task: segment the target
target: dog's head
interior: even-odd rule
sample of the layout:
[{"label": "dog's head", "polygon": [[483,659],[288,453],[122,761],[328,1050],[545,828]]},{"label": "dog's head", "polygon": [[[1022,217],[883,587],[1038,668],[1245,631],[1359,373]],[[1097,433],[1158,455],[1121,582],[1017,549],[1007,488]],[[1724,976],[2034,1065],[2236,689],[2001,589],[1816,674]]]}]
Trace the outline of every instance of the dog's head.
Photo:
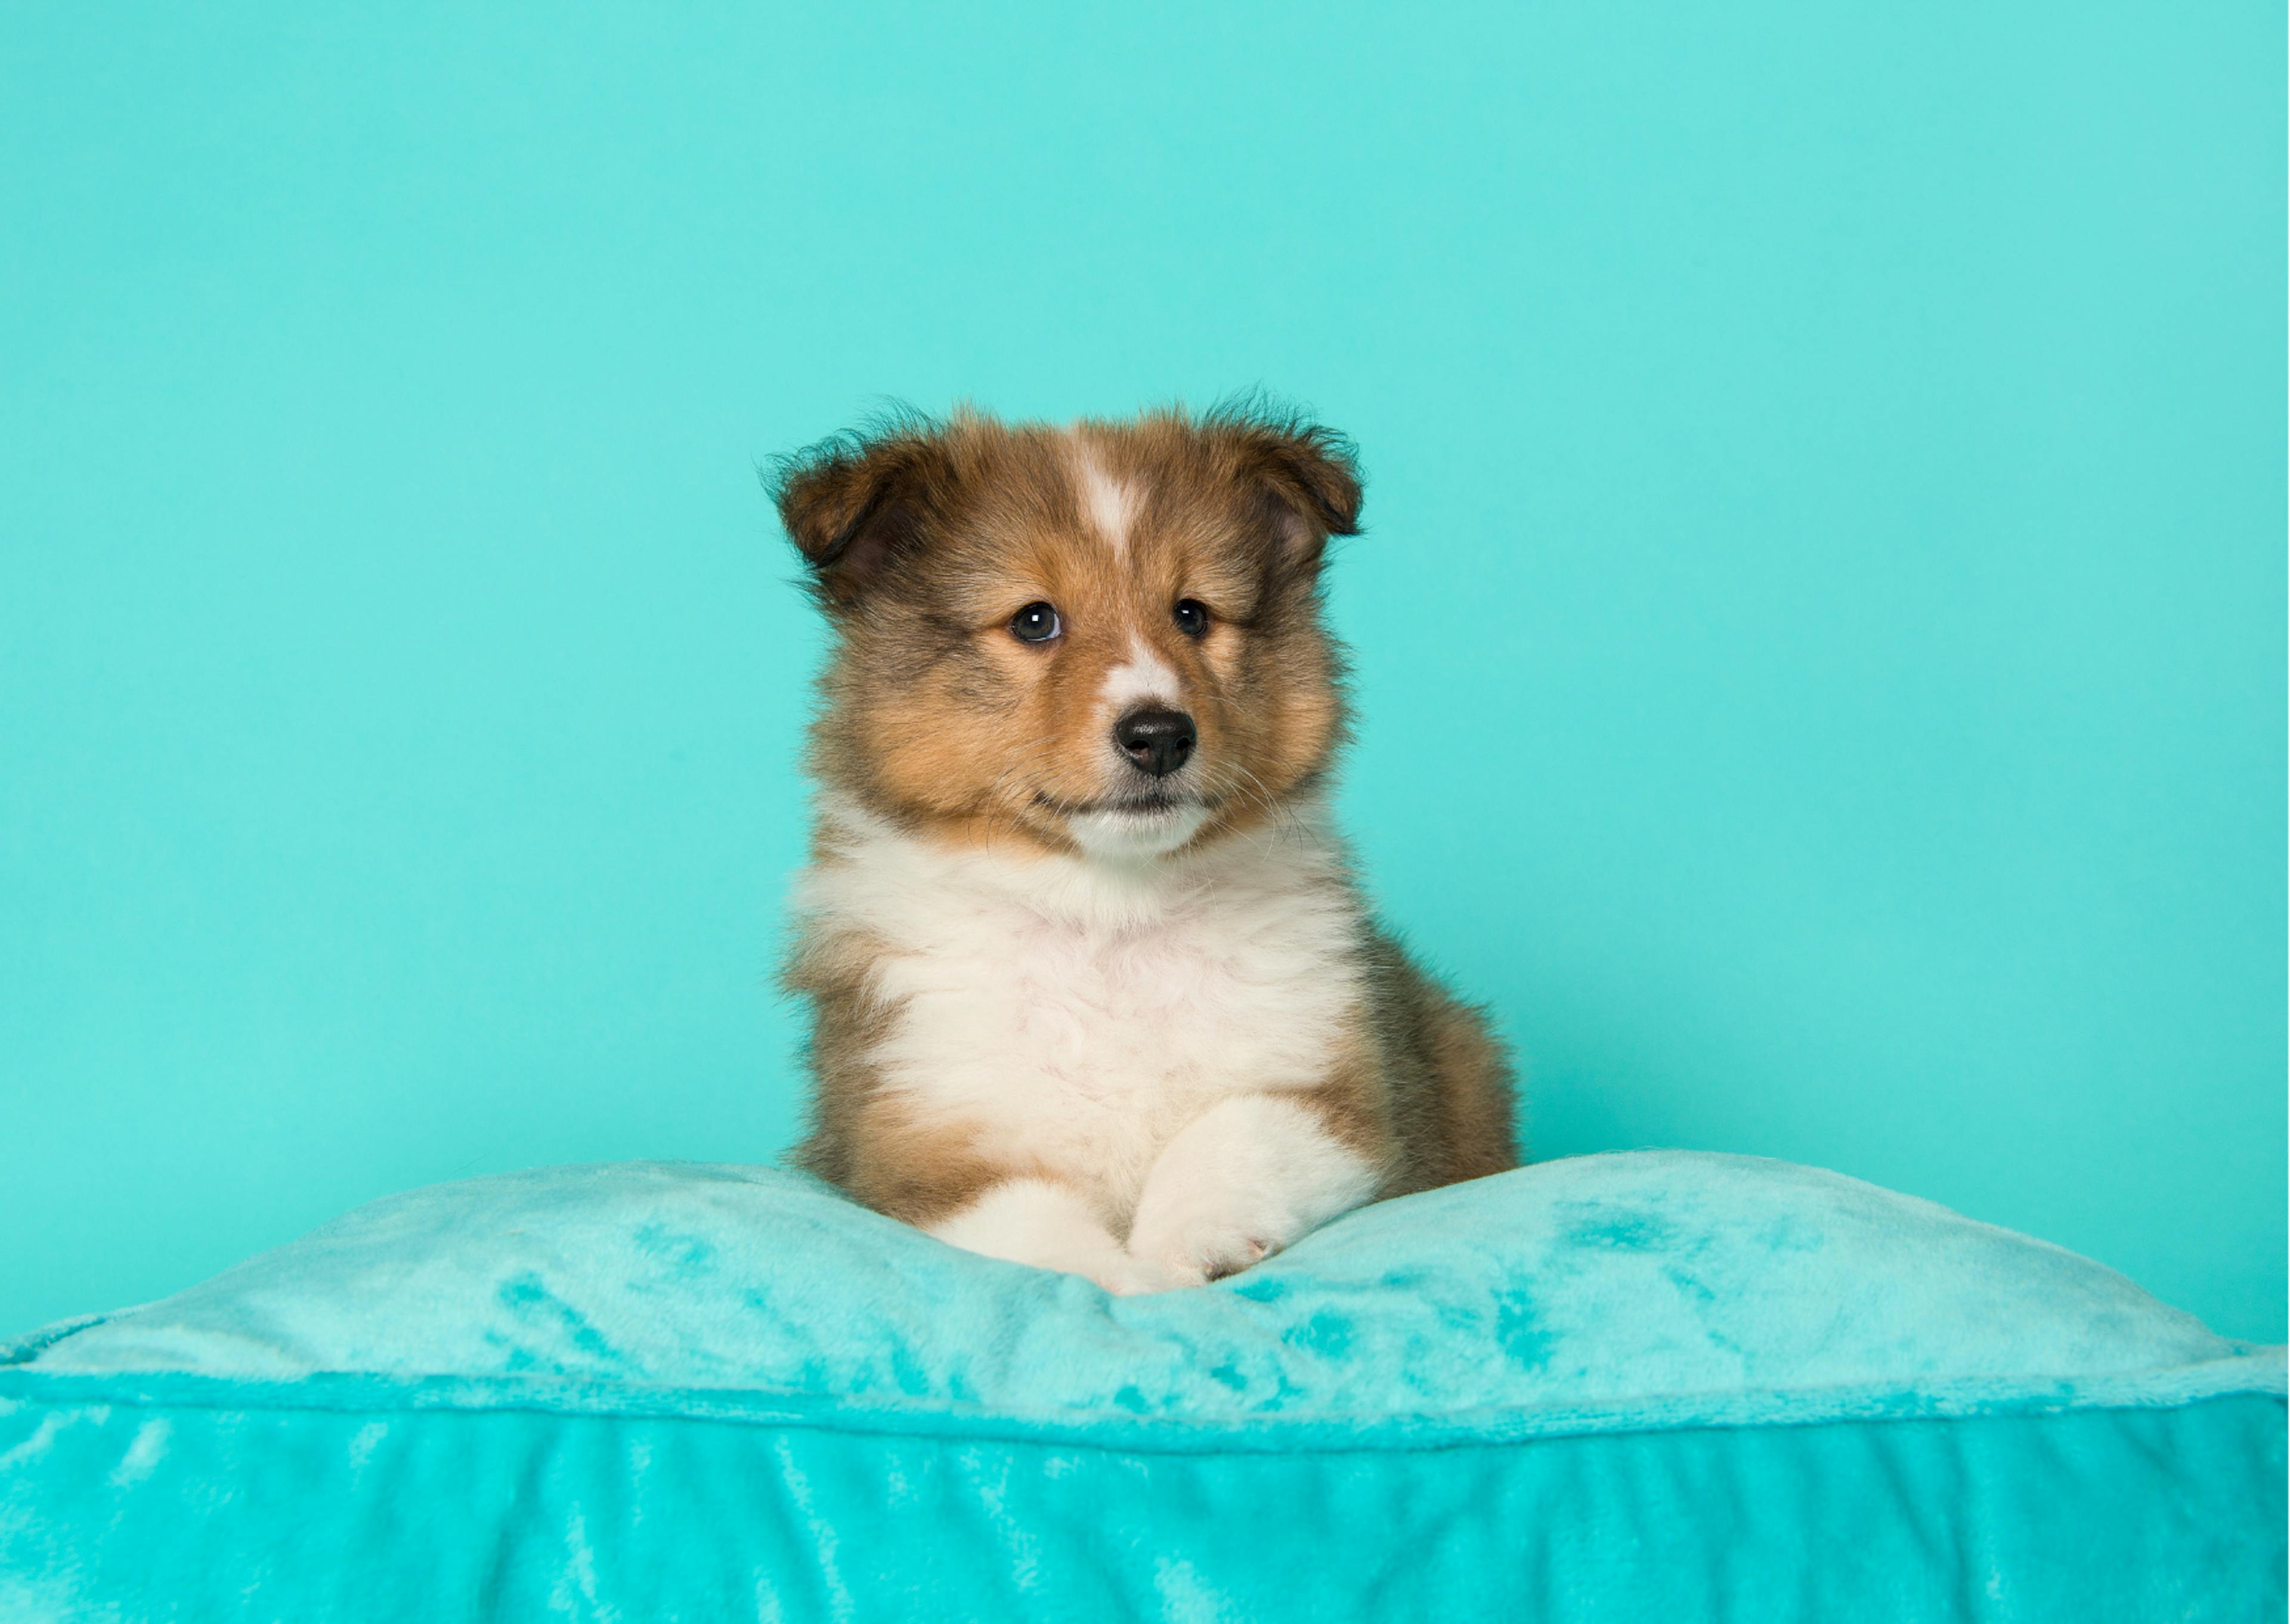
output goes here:
[{"label": "dog's head", "polygon": [[1042,847],[1114,859],[1149,860],[1262,822],[1325,769],[1343,732],[1339,652],[1323,626],[1317,580],[1326,539],[1356,532],[1361,487],[1348,441],[1319,426],[1254,410],[1193,418],[1176,412],[1059,429],[961,413],[944,422],[913,419],[829,440],[780,464],[773,495],[837,636],[814,740],[814,768],[826,780],[886,816],[981,839],[1021,834]]}]

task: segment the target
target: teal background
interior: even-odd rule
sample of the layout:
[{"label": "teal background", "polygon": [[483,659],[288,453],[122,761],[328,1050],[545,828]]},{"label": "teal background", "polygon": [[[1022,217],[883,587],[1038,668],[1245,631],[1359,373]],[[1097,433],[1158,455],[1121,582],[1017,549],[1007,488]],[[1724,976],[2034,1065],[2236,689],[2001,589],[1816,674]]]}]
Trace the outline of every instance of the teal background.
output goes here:
[{"label": "teal background", "polygon": [[401,8],[386,20],[279,6],[15,9],[0,56],[0,1330],[165,1292],[382,1192],[524,1164],[639,1156],[767,1158],[793,1131],[792,1015],[768,991],[781,891],[803,843],[794,754],[818,645],[753,467],[894,396],[1060,417],[1268,383],[1357,436],[1370,471],[1369,525],[1335,567],[1333,609],[1357,651],[1364,724],[1345,804],[1387,910],[1515,1036],[1539,1154],[1657,1144],[1763,1153],[1836,1167],[2090,1252],[2236,1336],[2284,1336],[2284,23],[2278,5],[1848,8],[1768,4],[1718,8]]}]

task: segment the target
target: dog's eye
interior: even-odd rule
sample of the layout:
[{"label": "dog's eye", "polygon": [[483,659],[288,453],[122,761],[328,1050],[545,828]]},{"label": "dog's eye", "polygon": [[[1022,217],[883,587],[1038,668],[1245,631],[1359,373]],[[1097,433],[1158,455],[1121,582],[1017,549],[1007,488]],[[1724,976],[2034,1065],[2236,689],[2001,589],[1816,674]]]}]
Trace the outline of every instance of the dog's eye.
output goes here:
[{"label": "dog's eye", "polygon": [[1037,644],[1049,641],[1061,635],[1061,624],[1058,612],[1053,605],[1043,600],[1026,604],[1013,615],[1009,624],[1011,634],[1021,642]]},{"label": "dog's eye", "polygon": [[1208,609],[1197,600],[1188,598],[1178,602],[1173,608],[1173,617],[1177,627],[1186,636],[1196,638],[1204,636],[1208,628],[1210,617]]}]

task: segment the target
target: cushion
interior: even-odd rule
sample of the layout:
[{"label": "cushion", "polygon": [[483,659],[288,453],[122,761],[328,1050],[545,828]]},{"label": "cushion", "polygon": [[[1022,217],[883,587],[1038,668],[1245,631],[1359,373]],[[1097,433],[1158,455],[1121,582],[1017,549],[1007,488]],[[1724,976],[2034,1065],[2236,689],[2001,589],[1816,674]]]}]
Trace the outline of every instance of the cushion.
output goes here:
[{"label": "cushion", "polygon": [[1140,1298],[957,1251],[778,1169],[645,1163],[541,1170],[447,1184],[380,1201],[160,1303],[47,1328],[0,1354],[0,1619],[1374,1618],[2016,1620],[2278,1618],[2284,1610],[2284,1352],[2224,1340],[2088,1259],[1834,1173],[1757,1158],[1645,1151],[1563,1160],[1361,1210],[1254,1269],[1208,1287]]}]

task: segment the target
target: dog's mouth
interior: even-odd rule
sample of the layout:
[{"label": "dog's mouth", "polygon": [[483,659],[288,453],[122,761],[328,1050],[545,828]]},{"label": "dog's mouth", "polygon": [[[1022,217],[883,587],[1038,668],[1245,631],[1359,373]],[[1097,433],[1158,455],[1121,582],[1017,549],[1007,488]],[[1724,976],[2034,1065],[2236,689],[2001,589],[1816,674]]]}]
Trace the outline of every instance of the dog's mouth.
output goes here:
[{"label": "dog's mouth", "polygon": [[1124,816],[1147,820],[1174,816],[1189,811],[1213,811],[1214,803],[1206,796],[1157,791],[1081,801],[1064,800],[1037,790],[1032,797],[1037,805],[1059,816],[1068,818],[1082,816]]}]

